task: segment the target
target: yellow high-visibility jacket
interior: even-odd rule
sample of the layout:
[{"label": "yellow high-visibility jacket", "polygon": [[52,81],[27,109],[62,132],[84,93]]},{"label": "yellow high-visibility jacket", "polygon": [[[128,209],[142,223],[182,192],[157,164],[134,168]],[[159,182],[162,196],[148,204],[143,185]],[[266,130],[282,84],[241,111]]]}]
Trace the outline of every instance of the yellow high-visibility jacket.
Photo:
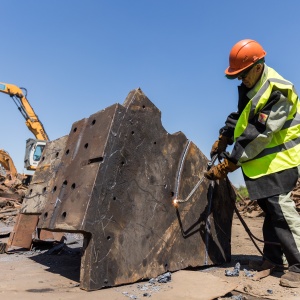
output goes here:
[{"label": "yellow high-visibility jacket", "polygon": [[242,168],[245,175],[252,179],[258,178],[262,176],[278,172],[300,165],[300,104],[298,96],[292,83],[286,80],[274,70],[265,64],[263,73],[260,79],[247,95],[250,100],[239,116],[234,131],[234,140],[237,145],[232,154],[236,161]]}]

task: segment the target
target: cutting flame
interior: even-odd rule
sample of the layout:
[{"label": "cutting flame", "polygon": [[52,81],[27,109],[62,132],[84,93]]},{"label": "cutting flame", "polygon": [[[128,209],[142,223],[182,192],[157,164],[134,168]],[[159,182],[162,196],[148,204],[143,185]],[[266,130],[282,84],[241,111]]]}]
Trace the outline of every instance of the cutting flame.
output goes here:
[{"label": "cutting flame", "polygon": [[177,199],[174,199],[173,202],[173,206],[177,208],[178,207],[178,203]]}]

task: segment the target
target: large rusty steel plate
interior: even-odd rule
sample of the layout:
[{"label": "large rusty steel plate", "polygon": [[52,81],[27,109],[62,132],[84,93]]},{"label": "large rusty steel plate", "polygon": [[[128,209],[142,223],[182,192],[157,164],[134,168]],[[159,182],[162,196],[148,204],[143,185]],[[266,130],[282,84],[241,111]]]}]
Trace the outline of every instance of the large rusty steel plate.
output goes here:
[{"label": "large rusty steel plate", "polygon": [[[74,123],[62,149],[60,161],[54,169],[49,167],[49,180],[47,186],[43,186],[43,197],[31,195],[30,201],[26,201],[23,207],[23,213],[40,213],[38,228],[55,231],[83,233],[85,239],[81,268],[80,285],[82,289],[91,290],[133,282],[147,278],[155,277],[167,271],[173,271],[190,267],[214,265],[230,260],[231,254],[230,243],[234,196],[234,192],[228,180],[212,182],[205,179],[189,200],[175,208],[173,198],[185,199],[196,184],[203,176],[208,160],[193,142],[189,141],[181,131],[170,135],[163,127],[161,121],[161,112],[143,93],[139,88],[130,92],[123,105],[115,104],[84,119]],[[45,157],[51,154],[45,149]],[[47,168],[40,170],[47,173]],[[55,170],[55,176],[51,174]]]}]

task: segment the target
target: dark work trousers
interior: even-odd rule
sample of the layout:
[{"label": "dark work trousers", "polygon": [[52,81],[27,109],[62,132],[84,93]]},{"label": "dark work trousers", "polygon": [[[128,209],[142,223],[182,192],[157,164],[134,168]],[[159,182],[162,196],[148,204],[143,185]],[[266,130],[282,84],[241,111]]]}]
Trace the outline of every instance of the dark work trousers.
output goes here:
[{"label": "dark work trousers", "polygon": [[257,200],[259,205],[265,213],[265,217],[263,225],[263,233],[264,241],[271,242],[275,242],[280,244],[280,246],[267,244],[264,245],[263,251],[265,258],[277,264],[284,264],[284,255],[289,265],[289,271],[300,273],[300,217],[296,209],[294,201],[290,197],[291,193],[286,193]]}]

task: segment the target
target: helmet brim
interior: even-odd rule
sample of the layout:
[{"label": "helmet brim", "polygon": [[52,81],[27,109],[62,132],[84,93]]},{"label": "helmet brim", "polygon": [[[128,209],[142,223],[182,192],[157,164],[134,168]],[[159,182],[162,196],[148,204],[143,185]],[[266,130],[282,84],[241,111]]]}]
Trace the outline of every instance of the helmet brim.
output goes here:
[{"label": "helmet brim", "polygon": [[231,79],[235,79],[242,75],[248,68],[249,70],[256,65],[260,63],[264,63],[265,60],[263,56],[262,58],[258,59],[256,62],[251,64],[244,68],[238,70],[234,70],[229,67],[225,70],[225,74],[226,78]]}]

